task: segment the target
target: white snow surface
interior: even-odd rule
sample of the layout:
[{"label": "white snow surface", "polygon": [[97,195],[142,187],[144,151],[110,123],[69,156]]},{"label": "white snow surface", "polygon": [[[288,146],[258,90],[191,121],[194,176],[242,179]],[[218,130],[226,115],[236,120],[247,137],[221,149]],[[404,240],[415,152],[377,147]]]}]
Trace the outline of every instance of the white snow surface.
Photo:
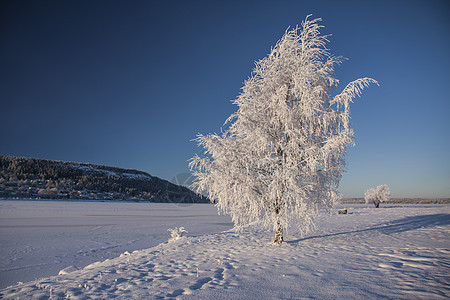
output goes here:
[{"label": "white snow surface", "polygon": [[127,173],[123,173],[117,174],[119,173],[109,170],[107,170],[94,167],[96,166],[73,165],[74,168],[77,168],[81,170],[85,173],[87,174],[94,173],[102,173],[106,176],[117,177],[121,177],[121,176],[129,178],[129,179],[152,180],[152,176],[148,174],[147,175],[143,174]]},{"label": "white snow surface", "polygon": [[170,238],[169,228],[184,226],[189,231],[191,236],[220,232],[232,228],[231,218],[224,216],[218,216],[215,207],[210,204],[191,205],[187,204],[162,204],[152,203],[75,201],[71,202],[57,201],[10,201],[0,200],[0,274],[0,288],[20,282],[25,282],[58,274],[59,271],[69,266],[80,268],[97,261],[114,258],[126,251],[131,251],[154,247]]},{"label": "white snow surface", "polygon": [[[141,246],[147,242],[150,246],[142,250],[133,250],[134,243],[120,245],[122,254],[105,260],[100,259],[87,266],[74,265],[64,252],[47,245],[57,260],[63,257],[68,271],[63,275],[39,279],[0,289],[0,299],[45,299],[49,298],[90,299],[168,299],[172,298],[191,299],[376,299],[384,298],[409,299],[449,299],[450,293],[450,205],[384,205],[377,209],[369,205],[350,205],[336,207],[332,215],[321,215],[317,222],[317,230],[302,238],[287,233],[285,243],[279,246],[271,245],[273,233],[250,226],[239,233],[230,229],[220,232],[220,227],[230,227],[229,220],[216,215],[213,205],[200,204],[182,207],[171,204],[100,203],[71,203],[80,210],[77,217],[69,218],[71,210],[66,210],[66,203],[41,203],[32,202],[36,218],[51,211],[67,216],[68,226],[54,230],[54,221],[45,224],[50,233],[59,232],[53,239],[53,244],[62,244],[61,238],[72,247],[85,249],[87,257],[108,250],[107,245],[98,252],[92,251],[95,239],[100,243],[115,245],[118,240],[115,229],[132,241],[138,240]],[[21,257],[22,253],[3,250],[14,247],[13,236],[21,231],[35,231],[34,227],[22,228],[19,223],[38,222],[31,220],[7,220],[12,224],[6,227],[4,217],[19,215],[19,210],[33,208],[21,206],[19,202],[1,201],[2,270],[6,261]],[[190,233],[186,236],[168,244],[167,227],[184,226]],[[33,242],[30,235],[26,240],[16,239],[23,247],[22,251],[34,251],[24,246]],[[163,235],[166,241],[153,246],[151,237]],[[80,216],[101,215],[95,225],[92,218],[88,223]],[[96,228],[102,229],[107,234],[92,238]],[[337,208],[348,208],[348,215],[337,215]],[[120,228],[109,227],[101,217],[116,223]],[[39,254],[32,263],[39,264]],[[5,241],[5,234],[9,232],[10,236]],[[6,274],[2,271],[2,282]],[[145,220],[155,218],[149,223]]]}]

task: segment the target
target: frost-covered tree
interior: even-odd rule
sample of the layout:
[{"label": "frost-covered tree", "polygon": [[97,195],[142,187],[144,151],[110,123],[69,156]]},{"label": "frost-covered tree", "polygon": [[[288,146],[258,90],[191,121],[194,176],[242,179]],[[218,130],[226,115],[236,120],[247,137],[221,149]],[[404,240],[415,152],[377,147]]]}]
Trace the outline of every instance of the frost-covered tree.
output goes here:
[{"label": "frost-covered tree", "polygon": [[343,171],[346,146],[353,144],[353,132],[350,126],[350,104],[353,98],[360,95],[363,88],[376,81],[370,78],[362,78],[349,83],[342,92],[333,97],[331,93],[339,81],[333,77],[334,67],[342,61],[341,57],[332,56],[326,47],[327,37],[320,34],[319,19],[310,20],[308,16],[299,28],[288,29],[266,57],[256,62],[251,76],[245,83],[240,94],[234,102],[239,108],[226,122],[222,134],[198,135],[197,142],[205,149],[203,157],[194,156],[189,164],[196,178],[194,185],[198,192],[206,192],[211,201],[216,201],[219,211],[230,215],[237,228],[258,221],[265,227],[272,227],[276,232],[274,243],[283,243],[283,230],[295,224],[302,234],[313,228],[313,220],[321,208],[330,208],[339,195],[338,186]]},{"label": "frost-covered tree", "polygon": [[176,227],[173,229],[168,229],[168,230],[171,234],[171,239],[169,239],[169,243],[170,242],[180,239],[183,235],[184,233],[188,233],[188,231],[186,231],[184,227]]},{"label": "frost-covered tree", "polygon": [[371,188],[366,191],[365,194],[365,201],[368,205],[368,203],[373,203],[376,208],[379,208],[380,203],[388,201],[390,198],[390,188],[386,185],[380,185],[375,188]]}]

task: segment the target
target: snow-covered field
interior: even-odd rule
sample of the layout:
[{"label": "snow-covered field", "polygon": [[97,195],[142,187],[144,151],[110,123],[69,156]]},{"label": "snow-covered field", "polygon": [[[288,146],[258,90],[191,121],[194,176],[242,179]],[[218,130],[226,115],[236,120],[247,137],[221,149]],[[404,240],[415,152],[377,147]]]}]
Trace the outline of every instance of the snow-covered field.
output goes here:
[{"label": "snow-covered field", "polygon": [[231,219],[225,216],[218,216],[215,207],[210,204],[168,204],[121,202],[95,202],[83,201],[73,202],[51,201],[10,201],[0,200],[0,289],[19,282],[25,282],[55,275],[62,269],[71,265],[80,268],[97,261],[114,258],[126,251],[133,251],[153,247],[169,239],[170,234],[166,229],[182,226],[186,227],[190,236],[220,232],[232,228]]},{"label": "snow-covered field", "polygon": [[[269,245],[274,235],[249,226],[242,234],[230,230],[229,218],[217,216],[213,205],[193,205],[185,207],[171,204],[30,202],[0,201],[0,217],[2,285],[9,284],[8,279],[11,274],[24,274],[32,271],[19,271],[21,266],[36,272],[31,278],[15,279],[26,283],[0,289],[0,298],[22,299],[39,298],[80,298],[159,299],[179,297],[185,299],[364,299],[394,298],[407,299],[449,299],[450,292],[450,205],[385,205],[378,209],[365,205],[347,205],[349,215],[320,216],[316,231],[301,239],[293,235],[286,236],[287,243],[280,246]],[[51,264],[59,264],[52,274],[56,275],[60,269],[72,265],[82,269],[64,275],[38,279],[31,282],[24,282],[32,279],[51,275],[37,272],[50,269]],[[170,237],[166,229],[183,225],[189,232],[186,237],[170,243],[165,242]]]}]

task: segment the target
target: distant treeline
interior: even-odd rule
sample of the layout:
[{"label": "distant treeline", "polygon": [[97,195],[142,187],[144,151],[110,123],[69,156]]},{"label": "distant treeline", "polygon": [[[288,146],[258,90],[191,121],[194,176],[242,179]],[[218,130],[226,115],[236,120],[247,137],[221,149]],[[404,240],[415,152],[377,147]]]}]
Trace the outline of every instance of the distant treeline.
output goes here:
[{"label": "distant treeline", "polygon": [[88,199],[111,200],[126,200],[160,202],[193,203],[209,202],[207,198],[199,196],[189,189],[169,182],[141,171],[89,164],[57,161],[0,155],[0,198],[15,198]]},{"label": "distant treeline", "polygon": [[[391,198],[385,203],[392,204],[450,204],[450,198]],[[366,199],[362,198],[344,198],[339,201],[339,203],[344,204],[364,204]]]}]

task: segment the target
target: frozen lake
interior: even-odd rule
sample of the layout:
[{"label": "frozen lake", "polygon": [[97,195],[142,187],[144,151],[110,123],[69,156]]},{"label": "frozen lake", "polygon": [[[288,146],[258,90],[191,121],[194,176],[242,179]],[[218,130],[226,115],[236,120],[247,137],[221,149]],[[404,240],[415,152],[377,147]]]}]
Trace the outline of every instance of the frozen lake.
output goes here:
[{"label": "frozen lake", "polygon": [[233,227],[229,216],[219,216],[213,204],[171,204],[116,202],[74,202],[52,201],[20,201],[0,200],[0,250],[2,254],[0,260],[0,288],[22,282],[26,282],[40,278],[57,275],[60,270],[71,265],[81,268],[94,262],[117,257],[123,252],[149,248],[166,241],[171,237],[168,228],[184,226],[189,232],[186,236],[196,236],[224,231]]}]

